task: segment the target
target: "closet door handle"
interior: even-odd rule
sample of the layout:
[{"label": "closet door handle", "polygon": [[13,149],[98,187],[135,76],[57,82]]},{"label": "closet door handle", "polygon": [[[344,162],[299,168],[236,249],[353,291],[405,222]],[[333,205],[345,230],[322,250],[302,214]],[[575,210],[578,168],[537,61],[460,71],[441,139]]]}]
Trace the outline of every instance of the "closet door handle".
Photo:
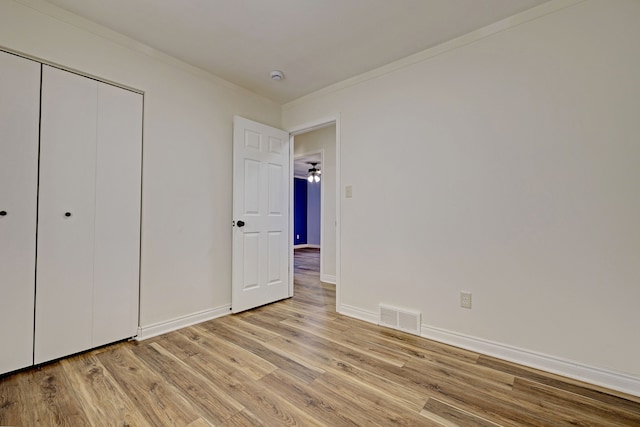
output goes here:
[{"label": "closet door handle", "polygon": [[0,211],[0,216],[6,216],[7,214],[7,212],[3,210],[4,211]]}]

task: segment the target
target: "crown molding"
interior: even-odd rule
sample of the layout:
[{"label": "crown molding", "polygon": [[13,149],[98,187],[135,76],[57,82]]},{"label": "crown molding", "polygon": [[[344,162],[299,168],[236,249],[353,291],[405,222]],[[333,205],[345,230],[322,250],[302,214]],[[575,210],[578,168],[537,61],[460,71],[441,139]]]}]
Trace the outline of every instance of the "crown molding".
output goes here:
[{"label": "crown molding", "polygon": [[435,46],[372,70],[334,84],[284,104],[281,108],[286,111],[314,100],[321,97],[383,76],[424,61],[436,56],[473,43],[490,36],[575,5],[587,0],[552,0],[548,2],[468,33]]},{"label": "crown molding", "polygon": [[237,93],[248,96],[261,101],[277,105],[281,104],[228,81],[209,72],[160,51],[154,48],[85,18],[63,9],[44,0],[11,0],[16,3],[64,23],[102,38],[125,48],[135,51],[202,78]]}]

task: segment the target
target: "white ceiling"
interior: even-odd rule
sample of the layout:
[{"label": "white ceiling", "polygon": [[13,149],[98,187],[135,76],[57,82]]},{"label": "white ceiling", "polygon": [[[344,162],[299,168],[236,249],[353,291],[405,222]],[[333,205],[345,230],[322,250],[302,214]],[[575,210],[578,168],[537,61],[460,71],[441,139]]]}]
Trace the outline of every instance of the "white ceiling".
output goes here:
[{"label": "white ceiling", "polygon": [[[46,0],[49,2],[139,41],[279,103],[285,103],[322,88],[413,54],[543,3],[548,0]],[[272,81],[268,74],[275,69],[283,70],[286,78],[279,82]]]}]

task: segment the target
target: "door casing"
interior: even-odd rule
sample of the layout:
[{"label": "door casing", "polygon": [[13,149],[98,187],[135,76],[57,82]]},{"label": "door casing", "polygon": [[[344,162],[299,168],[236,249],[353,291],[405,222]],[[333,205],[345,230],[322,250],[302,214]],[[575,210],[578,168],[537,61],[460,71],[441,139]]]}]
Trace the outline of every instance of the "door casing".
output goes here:
[{"label": "door casing", "polygon": [[[293,211],[294,207],[293,200],[294,170],[293,166],[294,158],[294,136],[306,133],[329,126],[335,125],[336,135],[335,139],[336,157],[336,163],[335,167],[336,173],[336,311],[340,313],[341,303],[340,283],[341,259],[341,197],[340,158],[340,112],[330,116],[293,126],[286,130],[290,133],[290,160],[289,199],[290,236],[293,236]],[[289,239],[289,252],[290,296],[293,296],[294,276],[294,245],[292,239]],[[324,205],[324,199],[320,202]],[[321,238],[321,247],[322,245],[322,236]]]}]

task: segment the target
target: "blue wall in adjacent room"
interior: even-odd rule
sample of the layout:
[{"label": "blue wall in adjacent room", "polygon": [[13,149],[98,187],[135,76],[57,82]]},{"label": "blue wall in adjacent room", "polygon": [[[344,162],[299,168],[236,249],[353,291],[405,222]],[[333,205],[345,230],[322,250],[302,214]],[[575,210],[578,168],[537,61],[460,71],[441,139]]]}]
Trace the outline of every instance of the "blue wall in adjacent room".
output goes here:
[{"label": "blue wall in adjacent room", "polygon": [[294,245],[305,244],[307,243],[307,179],[294,178],[294,230],[293,241]]},{"label": "blue wall in adjacent room", "polygon": [[321,241],[321,194],[321,182],[317,183],[308,183],[307,188],[307,244],[319,246]]}]

